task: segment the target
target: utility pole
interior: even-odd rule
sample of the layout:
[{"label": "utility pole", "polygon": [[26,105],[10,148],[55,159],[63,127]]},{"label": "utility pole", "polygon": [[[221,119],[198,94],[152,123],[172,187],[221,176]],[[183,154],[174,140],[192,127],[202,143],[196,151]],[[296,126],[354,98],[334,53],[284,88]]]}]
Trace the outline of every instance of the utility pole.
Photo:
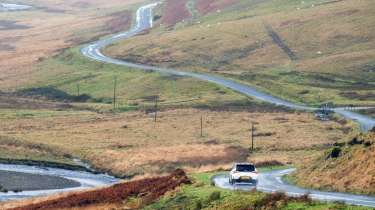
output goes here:
[{"label": "utility pole", "polygon": [[200,119],[200,123],[201,127],[200,125],[201,130],[200,128],[200,134],[202,138],[203,136],[203,116],[202,115]]},{"label": "utility pole", "polygon": [[117,76],[115,76],[114,79],[114,83],[113,98],[113,108],[115,111],[116,107],[116,99],[117,95],[116,97],[117,85]]},{"label": "utility pole", "polygon": [[255,130],[254,123],[251,123],[251,150],[254,151],[254,135],[255,137],[254,132]]},{"label": "utility pole", "polygon": [[155,111],[154,120],[155,124],[157,121],[157,117],[158,103],[158,96],[156,96],[155,99],[155,103],[154,107]]}]

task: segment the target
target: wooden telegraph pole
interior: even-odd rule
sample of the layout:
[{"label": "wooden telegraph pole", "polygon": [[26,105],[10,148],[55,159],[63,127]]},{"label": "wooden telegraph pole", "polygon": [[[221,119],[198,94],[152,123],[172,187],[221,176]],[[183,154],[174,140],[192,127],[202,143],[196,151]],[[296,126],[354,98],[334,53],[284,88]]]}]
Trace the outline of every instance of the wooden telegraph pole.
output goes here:
[{"label": "wooden telegraph pole", "polygon": [[77,87],[77,96],[80,96],[80,84],[78,82]]},{"label": "wooden telegraph pole", "polygon": [[251,151],[254,151],[254,133],[255,129],[253,121],[251,124]]},{"label": "wooden telegraph pole", "polygon": [[115,76],[114,79],[114,83],[113,98],[113,108],[115,111],[116,107],[116,100],[117,94],[116,96],[117,86],[117,76]]},{"label": "wooden telegraph pole", "polygon": [[156,96],[155,99],[155,103],[154,107],[155,111],[154,120],[155,124],[157,122],[157,118],[158,104],[158,96]]},{"label": "wooden telegraph pole", "polygon": [[203,136],[203,116],[202,115],[200,119],[200,123],[201,127],[200,125],[201,130],[200,128],[200,134],[202,138]]}]

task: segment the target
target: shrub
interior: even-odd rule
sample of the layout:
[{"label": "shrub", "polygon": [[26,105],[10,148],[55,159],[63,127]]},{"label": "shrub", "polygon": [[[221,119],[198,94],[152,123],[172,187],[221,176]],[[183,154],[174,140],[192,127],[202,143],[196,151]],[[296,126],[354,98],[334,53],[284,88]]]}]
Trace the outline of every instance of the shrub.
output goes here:
[{"label": "shrub", "polygon": [[355,137],[350,141],[347,143],[352,146],[355,145],[363,144],[364,141],[363,140],[359,140],[357,139],[359,138]]},{"label": "shrub", "polygon": [[3,193],[8,193],[8,190],[4,188],[4,187],[0,185],[0,192]]},{"label": "shrub", "polygon": [[290,197],[285,194],[286,193],[281,192],[278,192],[274,193],[268,194],[262,199],[258,200],[255,204],[253,209],[279,209],[285,206],[290,202],[304,202],[311,203],[311,199],[308,194],[298,197]]},{"label": "shrub", "polygon": [[210,202],[218,200],[221,198],[221,193],[219,191],[215,191],[213,192],[209,195],[208,202]]},{"label": "shrub", "polygon": [[197,200],[195,203],[194,209],[197,210],[199,210],[203,208],[203,206],[201,200]]},{"label": "shrub", "polygon": [[23,89],[16,92],[16,95],[24,97],[41,98],[49,100],[57,101],[74,102],[86,102],[91,99],[92,99],[90,95],[86,94],[76,95],[71,95],[63,91],[53,87],[39,87],[37,88],[33,88]]},{"label": "shrub", "polygon": [[255,163],[256,167],[265,167],[280,166],[284,166],[284,163],[281,162],[277,160],[266,160],[265,161],[257,162],[256,165]]},{"label": "shrub", "polygon": [[333,147],[328,157],[329,158],[338,158],[340,156],[341,152],[342,151],[340,147]]}]

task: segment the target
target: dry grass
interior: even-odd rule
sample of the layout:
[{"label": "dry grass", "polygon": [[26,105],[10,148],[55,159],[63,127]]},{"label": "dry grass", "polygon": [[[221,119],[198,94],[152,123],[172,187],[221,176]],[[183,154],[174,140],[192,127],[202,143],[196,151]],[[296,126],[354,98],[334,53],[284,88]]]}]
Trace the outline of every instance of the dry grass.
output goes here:
[{"label": "dry grass", "polygon": [[[9,28],[1,31],[0,40],[1,45],[6,46],[6,50],[0,50],[0,86],[3,90],[17,88],[18,86],[28,82],[30,74],[34,71],[33,65],[46,57],[57,54],[59,50],[76,45],[94,38],[100,36],[120,30],[125,30],[130,24],[130,14],[127,10],[133,4],[142,2],[142,0],[130,0],[126,1],[116,0],[107,1],[103,0],[86,1],[76,0],[63,1],[63,0],[52,1],[44,0],[38,0],[30,2],[25,0],[25,4],[33,4],[35,10],[18,12],[4,12],[0,13],[0,19],[14,22],[14,25],[25,26]],[[120,17],[123,20],[119,21]]]},{"label": "dry grass", "polygon": [[[193,171],[211,170],[230,166],[231,162],[245,160],[249,154],[247,150],[250,146],[250,122],[254,122],[256,128],[255,147],[257,152],[249,157],[256,162],[266,160],[278,160],[284,163],[289,162],[297,162],[304,158],[294,159],[293,155],[308,156],[312,155],[329,145],[346,137],[342,128],[348,126],[333,122],[322,122],[315,120],[311,114],[299,113],[258,113],[236,112],[220,112],[191,109],[160,111],[157,123],[153,123],[153,115],[135,112],[112,115],[108,114],[97,114],[89,112],[69,112],[62,114],[41,115],[7,116],[0,123],[0,135],[11,136],[25,142],[36,144],[42,144],[57,148],[91,162],[95,167],[121,175],[134,175],[146,173],[158,173],[171,170],[177,167],[183,167]],[[203,115],[203,137],[200,136],[200,119]]]},{"label": "dry grass", "polygon": [[197,2],[197,6],[196,6],[199,13],[204,15],[205,14],[212,12],[219,12],[220,10],[230,6],[236,3],[238,1],[234,0],[198,0]]},{"label": "dry grass", "polygon": [[[126,199],[133,197],[140,199],[140,204],[137,209],[154,201],[162,196],[167,192],[173,190],[183,184],[190,184],[191,182],[183,170],[176,170],[167,176],[150,178],[117,184],[106,188],[90,190],[80,192],[66,193],[60,195],[50,196],[47,198],[35,199],[31,199],[24,201],[10,203],[2,205],[2,209],[21,210],[33,210],[38,209],[42,210],[55,209],[83,209],[106,209],[120,207]],[[115,208],[119,210],[123,208]]]},{"label": "dry grass", "polygon": [[185,6],[188,0],[167,0],[165,3],[165,7],[163,17],[162,15],[161,23],[166,25],[167,26],[173,26],[177,23],[190,18],[191,16],[189,12]]},{"label": "dry grass", "polygon": [[350,142],[345,146],[338,147],[340,151],[338,158],[330,158],[329,156],[332,151],[332,149],[316,159],[312,160],[309,164],[305,164],[295,175],[298,184],[309,187],[314,188],[339,191],[354,192],[370,194],[375,194],[375,165],[373,160],[375,153],[375,133],[371,133],[367,134],[364,134],[356,138],[358,140]]}]

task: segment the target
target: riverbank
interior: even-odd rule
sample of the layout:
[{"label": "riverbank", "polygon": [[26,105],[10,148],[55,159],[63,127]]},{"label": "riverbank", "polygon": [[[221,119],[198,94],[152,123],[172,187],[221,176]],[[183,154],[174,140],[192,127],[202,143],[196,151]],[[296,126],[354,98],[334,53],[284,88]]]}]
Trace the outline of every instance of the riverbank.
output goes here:
[{"label": "riverbank", "polygon": [[55,168],[68,170],[77,171],[83,171],[93,173],[101,173],[96,171],[95,171],[88,168],[89,167],[79,165],[75,165],[64,163],[55,162],[38,160],[17,159],[0,158],[0,164],[20,165],[31,166],[35,166],[44,168],[48,167],[49,168]]},{"label": "riverbank", "polygon": [[119,182],[119,180],[111,176],[104,174],[95,174],[83,171],[75,171],[55,168],[39,167],[35,166],[15,165],[0,164],[0,184],[2,187],[4,192],[0,194],[0,201],[18,200],[32,197],[45,196],[58,193],[75,190],[80,190],[99,187],[108,186]]}]

